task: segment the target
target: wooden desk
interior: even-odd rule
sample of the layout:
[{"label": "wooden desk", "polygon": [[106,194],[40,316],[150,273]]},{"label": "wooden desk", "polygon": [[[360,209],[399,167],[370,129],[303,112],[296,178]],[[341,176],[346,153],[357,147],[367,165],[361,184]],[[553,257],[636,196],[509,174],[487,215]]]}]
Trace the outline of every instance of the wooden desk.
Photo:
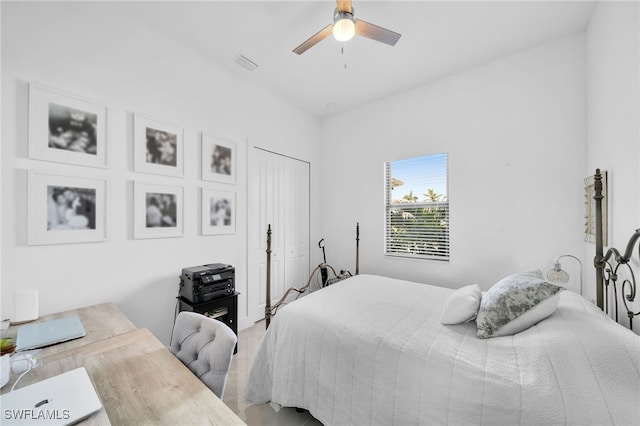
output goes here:
[{"label": "wooden desk", "polygon": [[104,406],[101,410],[84,421],[82,425],[94,425],[111,424],[118,425],[169,424],[197,424],[244,425],[243,421],[214,394],[147,329],[138,329],[133,331],[45,357],[42,366],[31,371],[22,378],[19,387],[27,385],[84,365]]},{"label": "wooden desk", "polygon": [[6,335],[15,339],[18,328],[36,322],[42,322],[47,320],[56,319],[77,315],[85,328],[86,334],[84,337],[46,347],[42,351],[40,356],[45,357],[57,353],[65,351],[131,331],[137,329],[134,325],[116,306],[111,303],[105,303],[43,316],[39,317],[36,321],[20,325],[10,326]]},{"label": "wooden desk", "polygon": [[[24,375],[16,388],[20,388],[79,367],[85,367],[103,404],[103,408],[80,424],[90,426],[96,425],[195,424],[242,425],[246,424],[208,388],[146,328],[138,329],[111,303],[107,303],[40,317],[39,322],[78,314],[86,331],[85,337],[44,348],[41,354],[42,365]],[[2,393],[8,392],[18,376],[12,373],[10,382],[2,388]],[[8,331],[15,336],[17,325]]]}]

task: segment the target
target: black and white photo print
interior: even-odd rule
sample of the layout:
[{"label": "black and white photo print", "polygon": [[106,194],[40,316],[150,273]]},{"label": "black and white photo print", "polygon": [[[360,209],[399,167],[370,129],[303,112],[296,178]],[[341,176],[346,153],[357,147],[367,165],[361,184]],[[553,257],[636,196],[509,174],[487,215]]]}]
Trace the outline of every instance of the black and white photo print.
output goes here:
[{"label": "black and white photo print", "polygon": [[52,148],[77,152],[94,155],[97,155],[97,141],[96,130],[98,118],[97,114],[54,103],[49,103],[49,139],[48,146]]},{"label": "black and white photo print", "polygon": [[47,231],[60,230],[96,230],[96,190],[93,188],[85,188],[54,186],[47,186]]},{"label": "black and white photo print", "polygon": [[164,131],[149,127],[146,127],[146,162],[149,163],[175,167],[177,166],[177,134]]},{"label": "black and white photo print", "polygon": [[167,227],[177,227],[177,204],[176,195],[171,193],[146,193],[146,228]]}]

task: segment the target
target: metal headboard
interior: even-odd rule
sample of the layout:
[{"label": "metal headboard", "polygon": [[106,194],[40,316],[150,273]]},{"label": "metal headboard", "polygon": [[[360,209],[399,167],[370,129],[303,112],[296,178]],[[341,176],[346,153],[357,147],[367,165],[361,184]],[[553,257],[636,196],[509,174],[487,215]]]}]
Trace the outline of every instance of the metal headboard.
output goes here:
[{"label": "metal headboard", "polygon": [[[297,293],[299,295],[309,290],[312,279],[317,272],[323,267],[327,268],[333,273],[334,277],[338,277],[338,274],[332,266],[326,263],[322,263],[316,267],[310,275],[305,286],[300,288],[290,287],[280,299],[279,301],[273,304],[271,302],[271,253],[272,233],[271,224],[268,224],[267,232],[266,255],[266,284],[265,325],[267,329],[270,325],[271,319],[275,314],[279,307],[283,305],[290,293]],[[355,274],[359,275],[359,239],[360,231],[359,222],[356,225],[356,269]]]},{"label": "metal headboard", "polygon": [[[604,255],[603,238],[603,219],[602,204],[603,198],[602,175],[600,169],[596,169],[594,180],[596,251],[594,259],[594,265],[596,269],[596,305],[609,315],[609,293],[613,291],[613,307],[616,323],[618,320],[619,304],[618,289],[621,292],[620,298],[622,301],[629,320],[629,328],[633,330],[633,317],[640,315],[640,311],[634,313],[629,304],[636,299],[636,279],[630,263],[635,246],[640,239],[640,229],[636,229],[630,238],[623,255],[616,248],[610,247]],[[618,288],[620,274],[625,268],[628,273],[629,278],[624,278]],[[640,260],[640,244],[638,250],[638,256]]]}]

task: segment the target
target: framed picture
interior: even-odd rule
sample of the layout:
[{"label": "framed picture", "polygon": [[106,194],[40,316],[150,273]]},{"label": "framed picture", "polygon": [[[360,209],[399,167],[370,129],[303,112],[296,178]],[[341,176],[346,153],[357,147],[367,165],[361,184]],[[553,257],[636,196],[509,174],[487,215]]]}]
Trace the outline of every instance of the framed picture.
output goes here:
[{"label": "framed picture", "polygon": [[34,159],[96,167],[107,167],[107,108],[97,103],[69,95],[31,83],[29,90],[29,124],[28,145],[29,157]]},{"label": "framed picture", "polygon": [[202,166],[202,180],[232,184],[236,184],[236,147],[235,143],[214,138],[208,135],[202,134],[201,150]]},{"label": "framed picture", "polygon": [[30,171],[28,175],[28,221],[27,244],[32,245],[92,242],[106,240],[106,212],[107,188],[105,179],[66,176],[49,172]]},{"label": "framed picture", "polygon": [[235,192],[230,192],[220,191],[202,188],[202,235],[231,234],[236,232],[236,196]]},{"label": "framed picture", "polygon": [[[595,223],[595,214],[594,185],[595,180],[593,176],[589,176],[584,180],[585,198],[584,202],[585,206],[585,242],[595,243],[596,234]],[[608,206],[607,185],[607,175],[606,171],[602,171],[602,196],[603,194],[602,207],[603,245],[606,246],[608,243],[608,233],[607,229],[608,217],[607,204]]]},{"label": "framed picture", "polygon": [[178,126],[149,119],[136,114],[134,117],[134,167],[136,172],[140,172],[158,174],[181,177],[183,176],[183,129]]},{"label": "framed picture", "polygon": [[154,238],[177,237],[183,236],[183,188],[181,187],[134,182],[134,239]]}]

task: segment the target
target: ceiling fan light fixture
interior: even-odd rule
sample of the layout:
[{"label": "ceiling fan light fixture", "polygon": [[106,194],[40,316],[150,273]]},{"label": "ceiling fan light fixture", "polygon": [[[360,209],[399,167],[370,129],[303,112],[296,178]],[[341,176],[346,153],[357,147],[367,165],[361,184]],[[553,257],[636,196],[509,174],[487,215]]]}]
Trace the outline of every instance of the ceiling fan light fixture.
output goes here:
[{"label": "ceiling fan light fixture", "polygon": [[362,20],[354,18],[354,11],[351,0],[336,0],[337,6],[334,12],[333,24],[330,23],[292,50],[295,54],[300,55],[326,38],[327,38],[333,33],[335,39],[341,42],[345,42],[352,39],[356,33],[360,36],[392,46],[394,46],[401,36],[401,34]]},{"label": "ceiling fan light fixture", "polygon": [[342,42],[347,41],[352,39],[355,34],[355,24],[353,14],[353,12],[339,11],[336,9],[334,16],[333,34],[335,39]]}]

